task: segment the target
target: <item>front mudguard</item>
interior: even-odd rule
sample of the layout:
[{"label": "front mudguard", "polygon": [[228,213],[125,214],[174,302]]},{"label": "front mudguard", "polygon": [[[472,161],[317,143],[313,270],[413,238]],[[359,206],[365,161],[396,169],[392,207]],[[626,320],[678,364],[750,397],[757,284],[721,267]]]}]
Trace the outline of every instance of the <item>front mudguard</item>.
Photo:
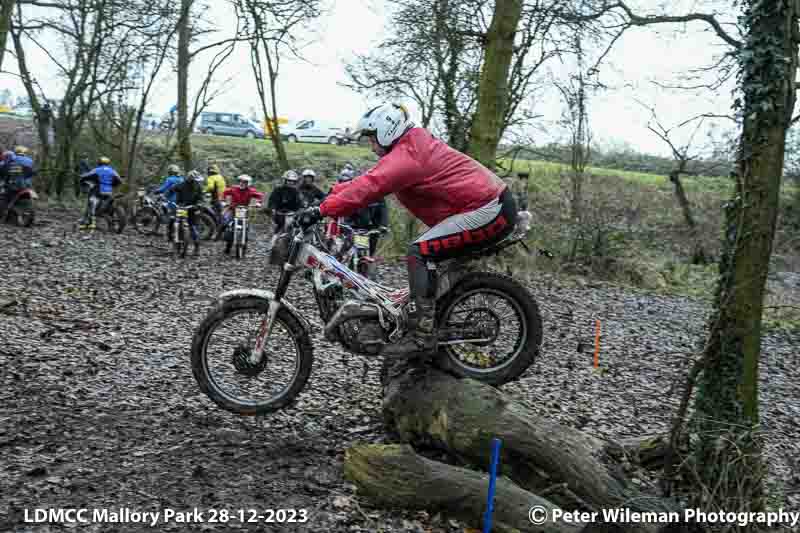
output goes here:
[{"label": "front mudguard", "polygon": [[[267,305],[274,299],[274,293],[270,291],[258,289],[238,289],[236,290],[228,291],[218,296],[218,301],[220,304],[228,300],[242,298],[248,298],[253,297],[264,300]],[[296,307],[286,300],[281,300],[280,305],[290,313],[302,324],[306,332],[310,334],[312,327],[311,323],[304,317]]]}]

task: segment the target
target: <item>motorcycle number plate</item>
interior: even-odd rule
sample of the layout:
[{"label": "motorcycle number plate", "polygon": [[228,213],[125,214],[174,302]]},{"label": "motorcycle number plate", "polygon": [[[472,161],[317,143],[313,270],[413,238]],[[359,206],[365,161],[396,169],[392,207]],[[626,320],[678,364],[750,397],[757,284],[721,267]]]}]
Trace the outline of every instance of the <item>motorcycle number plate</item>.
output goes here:
[{"label": "motorcycle number plate", "polygon": [[182,217],[187,217],[188,215],[188,211],[184,209],[178,209],[177,212],[177,216]]},{"label": "motorcycle number plate", "polygon": [[236,210],[236,215],[234,215],[238,218],[245,218],[247,215],[247,210],[246,208],[238,207]]},{"label": "motorcycle number plate", "polygon": [[356,235],[354,238],[354,242],[356,246],[369,248],[369,237],[366,235]]}]

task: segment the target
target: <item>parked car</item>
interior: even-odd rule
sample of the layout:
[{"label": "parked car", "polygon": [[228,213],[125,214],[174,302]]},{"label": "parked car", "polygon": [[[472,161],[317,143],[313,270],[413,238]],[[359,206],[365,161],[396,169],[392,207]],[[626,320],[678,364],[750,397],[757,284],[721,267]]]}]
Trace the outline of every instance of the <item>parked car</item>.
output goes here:
[{"label": "parked car", "polygon": [[325,143],[335,145],[347,144],[349,141],[345,128],[340,127],[328,122],[317,120],[302,120],[294,124],[281,129],[281,135],[283,139],[289,142]]},{"label": "parked car", "polygon": [[201,115],[197,123],[197,129],[202,133],[213,135],[222,135],[237,136],[251,138],[265,138],[265,133],[263,127],[240,114],[232,113],[204,112]]}]

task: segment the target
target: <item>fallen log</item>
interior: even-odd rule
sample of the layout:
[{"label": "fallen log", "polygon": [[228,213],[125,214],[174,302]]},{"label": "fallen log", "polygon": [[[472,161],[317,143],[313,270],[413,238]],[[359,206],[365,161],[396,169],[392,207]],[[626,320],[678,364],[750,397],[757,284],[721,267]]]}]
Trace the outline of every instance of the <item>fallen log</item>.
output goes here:
[{"label": "fallen log", "polygon": [[[359,487],[359,493],[371,501],[387,508],[395,508],[444,511],[450,516],[476,526],[483,523],[489,475],[427,459],[419,455],[408,445],[363,445],[348,448],[345,461],[345,476]],[[550,502],[526,491],[507,479],[497,477],[492,530],[497,532],[576,533],[582,531],[582,526],[562,522],[536,525],[529,520],[529,510],[534,506],[539,506],[550,512],[557,507]]]},{"label": "fallen log", "polygon": [[[575,429],[557,424],[538,415],[533,411],[511,400],[497,389],[469,379],[460,380],[429,366],[387,361],[383,374],[384,394],[383,412],[387,428],[401,441],[415,446],[432,447],[443,450],[463,463],[485,471],[489,467],[491,439],[496,437],[502,440],[501,457],[501,474],[531,494],[538,494],[562,509],[573,511],[593,511],[602,513],[602,509],[626,508],[633,512],[645,513],[679,511],[679,507],[672,501],[645,493],[631,480],[623,467],[628,449],[618,444],[602,440]],[[659,531],[658,524],[626,524],[625,531]],[[395,475],[396,470],[373,473],[374,477]],[[411,484],[408,475],[402,479]]]}]

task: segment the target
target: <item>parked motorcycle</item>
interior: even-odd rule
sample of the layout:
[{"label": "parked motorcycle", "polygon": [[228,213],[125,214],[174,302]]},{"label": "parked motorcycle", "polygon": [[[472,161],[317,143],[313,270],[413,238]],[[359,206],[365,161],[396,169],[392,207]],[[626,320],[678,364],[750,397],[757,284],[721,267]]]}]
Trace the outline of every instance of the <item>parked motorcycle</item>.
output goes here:
[{"label": "parked motorcycle", "polygon": [[[275,291],[252,288],[244,288],[223,293],[194,333],[191,349],[192,370],[200,389],[221,408],[241,415],[259,415],[273,412],[289,406],[306,385],[314,360],[307,309],[301,312],[285,298],[292,278],[299,272],[310,270],[312,286],[327,340],[341,344],[348,352],[364,356],[377,356],[385,344],[397,341],[408,329],[409,294],[407,289],[396,290],[365,278],[320,249],[323,245],[320,227],[301,218],[280,235],[271,251],[270,263],[283,266]],[[479,269],[478,260],[518,244],[525,246],[525,232],[519,226],[506,239],[490,247],[463,257],[428,264],[429,270],[437,276],[437,320],[439,335],[439,349],[433,360],[437,366],[459,377],[468,377],[499,386],[518,378],[531,365],[539,351],[542,340],[542,322],[538,306],[527,289],[512,278]],[[349,298],[340,306],[332,296],[338,288]],[[287,374],[282,381],[281,370]]]},{"label": "parked motorcycle", "polygon": [[34,201],[38,199],[38,196],[32,188],[24,188],[20,189],[9,199],[7,205],[5,200],[8,193],[5,184],[0,183],[0,221],[6,223],[24,227],[29,227],[33,224],[35,217],[35,206]]}]

